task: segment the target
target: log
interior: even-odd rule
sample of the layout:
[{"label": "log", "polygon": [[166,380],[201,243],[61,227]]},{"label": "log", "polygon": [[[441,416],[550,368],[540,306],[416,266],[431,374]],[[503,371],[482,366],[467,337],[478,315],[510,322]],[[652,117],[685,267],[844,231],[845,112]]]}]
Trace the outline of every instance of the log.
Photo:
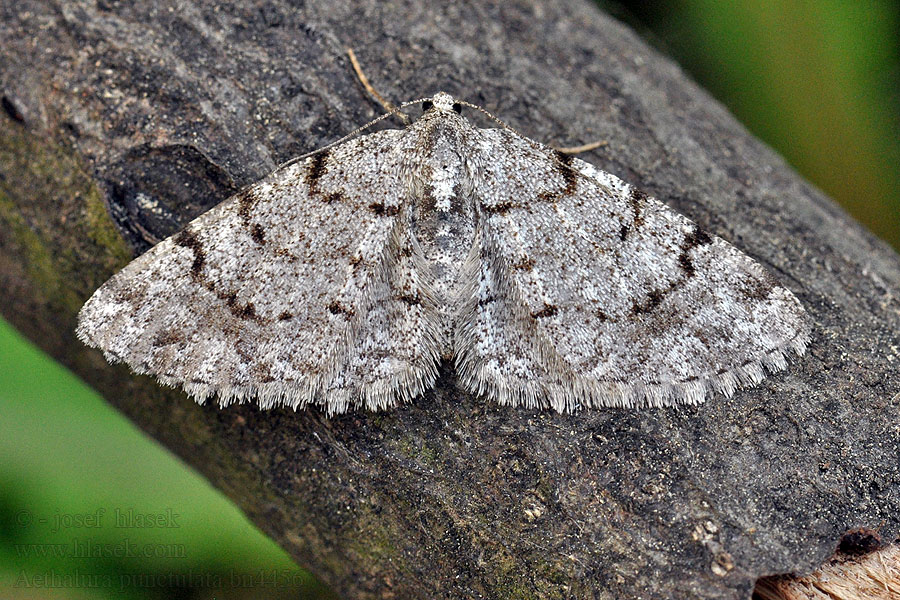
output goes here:
[{"label": "log", "polygon": [[[193,465],[237,503],[256,524],[344,598],[748,598],[760,575],[810,571],[831,555],[844,532],[855,527],[879,529],[884,540],[895,539],[900,523],[900,393],[900,262],[898,256],[802,179],[687,77],[622,25],[584,1],[451,3],[188,0],[171,4],[26,0],[4,6],[0,23],[0,310],[5,318],[92,385],[141,428]],[[183,395],[111,365],[76,341],[73,331],[79,305],[115,270],[201,213],[290,158],[335,140],[380,113],[352,72],[343,46],[352,45],[376,88],[394,102],[445,91],[486,108],[531,138],[566,147],[601,139],[606,144],[582,157],[646,190],[758,260],[801,299],[815,322],[808,355],[759,386],[697,407],[650,410],[593,410],[572,415],[499,407],[461,392],[448,365],[434,390],[399,410],[325,418],[320,412],[195,405]]]}]

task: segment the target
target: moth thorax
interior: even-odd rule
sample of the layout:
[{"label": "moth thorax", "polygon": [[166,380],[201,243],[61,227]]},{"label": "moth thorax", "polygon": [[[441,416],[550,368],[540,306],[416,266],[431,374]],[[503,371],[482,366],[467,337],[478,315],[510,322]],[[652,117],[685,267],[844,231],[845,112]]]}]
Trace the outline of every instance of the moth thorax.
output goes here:
[{"label": "moth thorax", "polygon": [[421,248],[428,267],[433,289],[444,303],[455,304],[461,288],[460,271],[474,239],[474,211],[470,197],[463,196],[460,192],[465,170],[461,157],[448,144],[439,144],[429,152],[423,172],[424,183],[420,201],[416,203],[412,225],[412,231]]}]

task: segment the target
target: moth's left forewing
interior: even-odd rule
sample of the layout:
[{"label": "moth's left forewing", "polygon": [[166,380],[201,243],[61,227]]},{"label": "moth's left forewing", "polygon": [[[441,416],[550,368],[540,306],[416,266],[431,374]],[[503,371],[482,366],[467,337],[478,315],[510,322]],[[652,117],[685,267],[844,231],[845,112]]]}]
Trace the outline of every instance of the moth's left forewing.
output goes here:
[{"label": "moth's left forewing", "polygon": [[[561,411],[583,406],[635,406],[701,402],[711,390],[729,394],[738,387],[759,382],[767,372],[784,368],[787,352],[803,353],[808,338],[809,320],[797,299],[748,256],[632,186],[580,160],[559,153],[505,130],[480,130],[493,154],[477,190],[482,258],[481,286],[471,308],[473,320],[460,328],[467,333],[460,351],[473,367],[462,375],[465,383],[506,403],[530,403],[544,391],[549,403]],[[485,351],[499,344],[511,345],[528,366],[509,376]]]},{"label": "moth's left forewing", "polygon": [[164,383],[180,386],[200,401],[214,394],[220,404],[255,399],[263,406],[320,404],[329,414],[360,406],[377,410],[411,398],[433,383],[437,368],[431,303],[417,282],[411,238],[403,218],[407,198],[399,175],[401,155],[394,151],[404,140],[403,131],[387,130],[356,138],[284,166],[203,215],[129,264],[95,292],[80,311],[77,333],[86,344],[102,349],[109,359],[125,362],[137,372],[155,375]]}]

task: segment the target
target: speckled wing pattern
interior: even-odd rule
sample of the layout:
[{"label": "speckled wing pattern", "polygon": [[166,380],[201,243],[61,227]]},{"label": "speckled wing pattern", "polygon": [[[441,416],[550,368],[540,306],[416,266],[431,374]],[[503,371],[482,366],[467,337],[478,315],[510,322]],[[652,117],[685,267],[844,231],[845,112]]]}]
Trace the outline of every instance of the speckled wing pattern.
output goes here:
[{"label": "speckled wing pattern", "polygon": [[104,284],[81,309],[77,334],[87,344],[101,348],[110,361],[128,363],[136,372],[156,375],[164,383],[181,386],[201,402],[214,393],[222,405],[256,398],[261,406],[320,404],[331,414],[359,405],[374,409],[417,395],[433,383],[437,369],[437,342],[429,337],[430,304],[413,271],[412,241],[398,216],[404,197],[394,148],[403,132],[390,129],[354,139],[332,150],[286,166],[194,220],[184,230],[153,247]]},{"label": "speckled wing pattern", "polygon": [[504,404],[553,407],[563,412],[581,406],[655,406],[702,402],[710,390],[730,395],[739,387],[759,383],[768,372],[784,369],[788,352],[803,353],[808,342],[809,322],[799,301],[748,256],[632,186],[589,164],[502,129],[481,130],[485,147],[504,149],[503,159],[487,162],[477,192],[483,216],[480,238],[479,284],[459,332],[459,369],[466,386],[489,394]]},{"label": "speckled wing pattern", "polygon": [[138,258],[102,286],[81,309],[77,334],[88,344],[102,349],[106,356],[185,390],[201,402],[214,395],[221,405],[255,399],[261,407],[319,405],[330,415],[359,407],[377,410],[413,399],[434,384],[441,360],[453,361],[462,387],[506,405],[553,408],[563,413],[586,407],[640,407],[702,402],[712,391],[728,395],[785,367],[789,353],[803,354],[809,339],[809,320],[798,300],[749,257],[632,186],[584,162],[516,134],[509,129],[478,129],[461,116],[461,105],[442,92],[423,103],[424,114],[405,129],[366,134],[289,163],[197,219]]}]

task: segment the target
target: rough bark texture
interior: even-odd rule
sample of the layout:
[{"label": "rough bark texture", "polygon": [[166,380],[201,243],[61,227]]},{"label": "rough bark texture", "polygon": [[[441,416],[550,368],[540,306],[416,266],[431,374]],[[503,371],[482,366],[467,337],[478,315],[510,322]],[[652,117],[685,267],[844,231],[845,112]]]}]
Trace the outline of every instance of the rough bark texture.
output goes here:
[{"label": "rough bark texture", "polygon": [[[621,25],[583,1],[453,3],[293,1],[67,2],[3,2],[0,26],[0,310],[6,318],[93,385],[140,426],[197,468],[240,505],[259,526],[345,598],[747,598],[758,575],[810,570],[831,554],[843,531],[858,526],[877,528],[891,540],[900,526],[900,373],[900,260],[788,168],[676,68]],[[319,412],[199,407],[180,394],[111,366],[75,341],[75,312],[92,291],[131,257],[283,161],[337,138],[378,113],[350,70],[342,45],[352,45],[379,89],[392,100],[420,97],[441,89],[486,107],[530,137],[554,144],[608,141],[584,158],[646,189],[763,263],[804,302],[816,322],[810,352],[789,370],[750,390],[694,408],[637,411],[601,410],[563,416],[544,411],[502,409],[461,393],[446,368],[437,388],[404,409],[326,419]]]}]

